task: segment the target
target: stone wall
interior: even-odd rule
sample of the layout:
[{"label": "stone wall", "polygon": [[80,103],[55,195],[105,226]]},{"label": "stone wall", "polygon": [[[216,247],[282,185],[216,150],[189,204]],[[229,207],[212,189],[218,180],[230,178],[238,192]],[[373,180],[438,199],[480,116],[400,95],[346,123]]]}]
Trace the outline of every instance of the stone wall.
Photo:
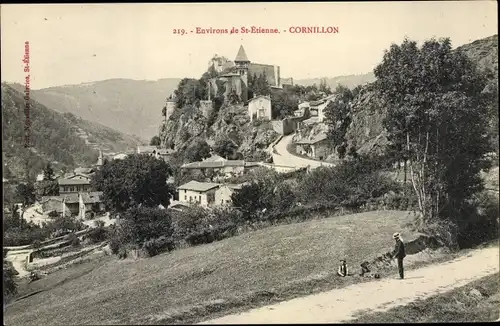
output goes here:
[{"label": "stone wall", "polygon": [[298,130],[301,119],[302,118],[295,117],[297,118],[286,118],[282,120],[276,120],[272,121],[273,129],[278,133],[281,135],[288,135],[293,133],[297,131]]},{"label": "stone wall", "polygon": [[213,101],[209,100],[204,100],[200,101],[200,110],[205,118],[209,119],[208,118],[213,109]]}]

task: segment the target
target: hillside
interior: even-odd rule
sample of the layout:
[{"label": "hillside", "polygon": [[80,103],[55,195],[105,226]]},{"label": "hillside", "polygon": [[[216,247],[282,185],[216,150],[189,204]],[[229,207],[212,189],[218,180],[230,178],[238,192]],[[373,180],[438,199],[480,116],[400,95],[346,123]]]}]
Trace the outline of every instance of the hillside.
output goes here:
[{"label": "hillside", "polygon": [[[379,103],[377,103],[377,97],[372,89],[372,84],[363,86],[357,97],[354,99],[351,112],[352,122],[347,132],[347,139],[350,144],[355,143],[358,151],[364,153],[372,151],[378,151],[383,148],[386,143],[382,122],[385,116],[386,112],[385,108]],[[477,64],[479,71],[485,75],[489,82],[486,88],[493,87],[493,85],[498,85],[498,35],[494,35],[459,47],[456,50],[464,51],[469,58]],[[496,108],[492,108],[494,115],[496,111],[497,118],[492,120],[492,138],[496,133],[496,144],[498,144],[498,124],[494,125],[494,121],[498,122],[498,105]]]},{"label": "hillside", "polygon": [[369,73],[357,75],[351,75],[341,76],[330,78],[320,78],[304,79],[294,80],[295,84],[306,86],[311,86],[315,84],[319,86],[322,80],[326,80],[326,84],[333,90],[340,84],[352,89],[359,85],[363,85],[367,83],[373,82],[375,79],[373,72],[369,72]]},{"label": "hillside", "polygon": [[[209,244],[177,250],[147,259],[133,260],[119,260],[115,257],[108,257],[106,262],[84,263],[54,273],[39,281],[32,283],[33,290],[41,292],[13,303],[5,309],[5,320],[8,325],[50,324],[54,325],[87,324],[163,324],[192,323],[218,314],[265,304],[271,301],[282,301],[301,295],[337,288],[368,280],[357,276],[342,279],[335,275],[339,257],[348,257],[350,264],[354,269],[361,261],[374,259],[393,248],[393,242],[389,235],[397,231],[401,232],[407,241],[417,238],[417,234],[405,227],[409,218],[407,212],[397,211],[377,211],[329,218],[266,228]],[[394,273],[394,267],[390,267],[383,276]]]},{"label": "hillside", "polygon": [[[164,105],[165,100],[176,88],[181,79],[175,78],[167,78],[154,81],[123,79],[113,79],[82,84],[52,87],[38,90],[32,90],[32,98],[46,106],[60,112],[70,112],[82,118],[93,122],[97,122],[124,133],[137,136],[146,141],[158,133],[158,125],[161,120],[161,109]],[[372,73],[361,75],[341,76],[327,79],[327,84],[334,89],[339,83],[352,88],[358,85],[373,81],[374,77]],[[320,85],[321,78],[296,80],[295,83],[306,86],[315,84]],[[22,85],[17,86],[21,88],[15,88],[22,92]]]},{"label": "hillside", "polygon": [[207,141],[208,145],[212,145],[219,139],[228,137],[236,144],[238,148],[237,152],[241,154],[242,158],[252,161],[262,160],[270,157],[269,153],[266,151],[269,145],[279,137],[278,133],[274,131],[270,122],[256,121],[251,123],[246,109],[241,105],[223,105],[213,116],[213,124],[210,124],[209,119],[205,118],[198,109],[189,106],[176,110],[169,120],[160,126],[160,137],[165,147],[174,149],[181,152],[198,139]]},{"label": "hillside", "polygon": [[50,109],[34,100],[30,100],[30,118],[31,122],[30,135],[32,148],[24,148],[24,130],[25,116],[24,112],[25,104],[24,95],[6,84],[2,84],[2,117],[4,176],[9,179],[23,178],[27,168],[32,178],[40,171],[46,162],[53,162],[56,167],[65,169],[80,166],[86,166],[97,163],[98,148],[108,151],[121,151],[129,149],[134,149],[139,140],[121,134],[104,126],[84,120],[68,114],[62,114]]},{"label": "hillside", "polygon": [[148,142],[152,136],[157,135],[158,124],[161,119],[161,109],[164,105],[166,97],[170,95],[181,79],[162,79],[155,81],[151,81],[124,79],[111,79],[90,83],[53,87],[37,90],[33,90],[31,95],[33,99],[48,107],[60,112],[71,112],[77,116],[92,122],[97,122],[118,131],[139,137]]}]

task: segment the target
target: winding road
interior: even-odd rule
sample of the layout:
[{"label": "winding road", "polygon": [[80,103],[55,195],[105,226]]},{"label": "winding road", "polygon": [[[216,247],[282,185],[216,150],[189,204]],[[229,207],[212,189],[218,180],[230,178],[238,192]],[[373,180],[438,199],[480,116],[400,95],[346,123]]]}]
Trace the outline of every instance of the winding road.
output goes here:
[{"label": "winding road", "polygon": [[294,134],[290,134],[292,135],[283,136],[279,142],[274,146],[275,151],[273,151],[273,163],[277,165],[292,166],[297,168],[301,168],[310,166],[311,170],[321,166],[334,166],[334,164],[330,163],[313,160],[304,158],[294,155],[287,150],[287,146],[292,143],[292,141]]},{"label": "winding road", "polygon": [[354,315],[359,312],[368,310],[377,311],[384,311],[397,306],[406,305],[418,299],[422,299],[460,287],[480,278],[499,272],[499,247],[495,247],[475,250],[468,255],[451,261],[414,270],[407,271],[404,280],[392,278],[352,285],[345,288],[333,290],[251,310],[240,314],[231,315],[201,323],[204,324],[224,324],[289,323],[339,323],[354,319]]}]

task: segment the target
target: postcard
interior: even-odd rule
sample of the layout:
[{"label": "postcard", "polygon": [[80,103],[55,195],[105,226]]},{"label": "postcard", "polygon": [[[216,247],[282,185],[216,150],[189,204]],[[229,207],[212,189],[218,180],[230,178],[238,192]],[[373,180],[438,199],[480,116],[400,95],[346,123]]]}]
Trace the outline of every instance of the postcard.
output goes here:
[{"label": "postcard", "polygon": [[4,219],[4,325],[153,324],[386,323],[498,321],[499,268],[498,97],[498,6],[496,1],[360,1],[352,2],[272,2],[61,4],[1,4],[3,213]]}]

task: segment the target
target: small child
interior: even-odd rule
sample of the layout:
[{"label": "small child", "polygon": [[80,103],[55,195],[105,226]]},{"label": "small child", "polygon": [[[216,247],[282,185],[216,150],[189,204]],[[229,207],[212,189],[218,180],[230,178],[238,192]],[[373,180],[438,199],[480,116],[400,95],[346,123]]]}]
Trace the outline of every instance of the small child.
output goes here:
[{"label": "small child", "polygon": [[346,264],[346,260],[340,260],[341,262],[341,264],[338,269],[338,275],[342,277],[348,276],[348,269]]}]

